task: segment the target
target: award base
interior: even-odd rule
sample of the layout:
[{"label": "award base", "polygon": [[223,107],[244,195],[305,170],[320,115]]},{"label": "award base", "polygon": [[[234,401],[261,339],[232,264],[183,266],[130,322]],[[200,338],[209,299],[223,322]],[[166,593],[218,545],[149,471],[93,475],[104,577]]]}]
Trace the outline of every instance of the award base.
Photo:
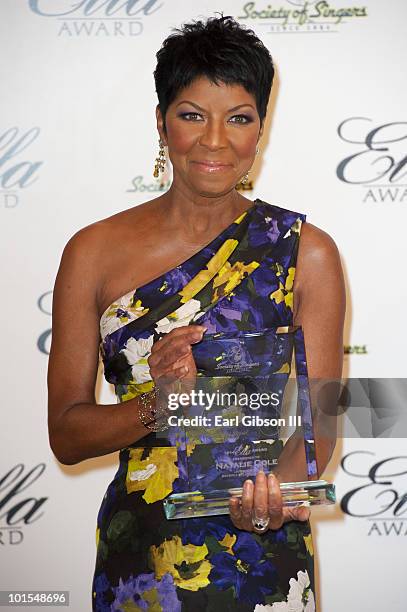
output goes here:
[{"label": "award base", "polygon": [[[165,514],[167,519],[178,519],[229,514],[229,500],[231,496],[241,497],[242,488],[231,488],[223,490],[217,490],[203,493],[199,491],[172,494],[163,501]],[[313,505],[323,505],[334,504],[336,500],[335,486],[323,480],[313,480],[302,482],[288,482],[279,484],[283,500],[283,505],[292,507],[300,505],[308,506]]]}]

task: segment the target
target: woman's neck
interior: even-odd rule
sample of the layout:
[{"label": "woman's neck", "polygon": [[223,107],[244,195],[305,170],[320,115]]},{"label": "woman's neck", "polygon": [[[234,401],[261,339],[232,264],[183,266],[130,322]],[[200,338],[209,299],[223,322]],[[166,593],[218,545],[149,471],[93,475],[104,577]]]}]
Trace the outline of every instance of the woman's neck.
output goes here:
[{"label": "woman's neck", "polygon": [[234,189],[230,192],[214,197],[207,197],[199,194],[185,193],[186,190],[173,185],[167,193],[160,198],[160,207],[163,222],[166,228],[173,232],[172,237],[177,239],[177,233],[185,239],[187,235],[192,244],[206,243],[211,237],[215,236],[234,221],[239,215],[252,206],[252,201],[242,196]]}]

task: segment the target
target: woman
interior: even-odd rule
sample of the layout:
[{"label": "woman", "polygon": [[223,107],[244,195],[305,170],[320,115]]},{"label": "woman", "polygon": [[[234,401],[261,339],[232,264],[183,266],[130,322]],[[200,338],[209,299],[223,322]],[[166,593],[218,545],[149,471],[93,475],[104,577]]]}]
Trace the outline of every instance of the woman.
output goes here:
[{"label": "woman", "polygon": [[[223,17],[184,26],[166,40],[157,55],[155,78],[159,102],[156,113],[161,146],[154,174],[163,170],[165,145],[173,166],[173,182],[167,194],[82,229],[69,242],[64,251],[54,290],[53,335],[49,369],[49,426],[51,447],[57,458],[67,465],[120,449],[120,466],[104,497],[98,516],[96,568],[93,589],[93,610],[253,610],[314,609],[313,555],[308,508],[283,509],[278,481],[305,479],[304,454],[300,446],[290,448],[290,461],[273,477],[260,472],[254,481],[245,481],[242,503],[231,499],[229,516],[166,521],[162,501],[172,491],[178,475],[175,448],[162,445],[155,433],[161,426],[154,384],[164,375],[176,381],[197,372],[191,349],[207,331],[259,330],[277,325],[302,324],[307,348],[309,377],[340,378],[342,363],[342,332],[344,313],[344,285],[338,251],[330,236],[305,221],[305,215],[262,202],[246,200],[235,188],[251,168],[261,136],[274,72],[270,55],[252,31],[240,27],[232,18]],[[106,378],[114,384],[121,405],[96,405],[94,392],[100,339]],[[326,466],[332,447],[321,444],[318,450],[320,472]],[[252,517],[269,520],[266,529],[256,526]]]}]

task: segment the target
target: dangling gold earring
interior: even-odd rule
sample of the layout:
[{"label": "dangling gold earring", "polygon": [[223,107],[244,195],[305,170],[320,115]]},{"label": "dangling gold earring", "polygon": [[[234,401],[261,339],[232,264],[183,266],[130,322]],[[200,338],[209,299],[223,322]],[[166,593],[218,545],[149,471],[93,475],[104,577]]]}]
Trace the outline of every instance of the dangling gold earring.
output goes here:
[{"label": "dangling gold earring", "polygon": [[164,144],[160,137],[159,142],[159,152],[158,156],[155,161],[155,165],[153,173],[154,178],[158,178],[160,172],[163,173],[164,171],[166,160],[164,145]]},{"label": "dangling gold earring", "polygon": [[236,185],[235,188],[238,189],[236,190],[245,189],[246,184],[248,183],[249,177],[249,170]]},{"label": "dangling gold earring", "polygon": [[237,184],[235,189],[239,189],[243,187],[248,183],[249,175],[249,170],[240,180]]}]

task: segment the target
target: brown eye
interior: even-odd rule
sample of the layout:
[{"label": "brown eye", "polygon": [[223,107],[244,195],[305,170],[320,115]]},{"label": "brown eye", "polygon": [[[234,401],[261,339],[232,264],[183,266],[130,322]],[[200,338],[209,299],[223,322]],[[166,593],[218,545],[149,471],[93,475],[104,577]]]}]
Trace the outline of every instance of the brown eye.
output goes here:
[{"label": "brown eye", "polygon": [[193,112],[189,112],[185,113],[182,113],[178,116],[187,121],[198,121],[202,119],[201,115],[199,113]]},{"label": "brown eye", "polygon": [[231,117],[229,121],[230,121],[233,123],[237,123],[244,124],[251,123],[253,120],[250,116],[241,114],[237,115],[233,115],[235,116]]}]

